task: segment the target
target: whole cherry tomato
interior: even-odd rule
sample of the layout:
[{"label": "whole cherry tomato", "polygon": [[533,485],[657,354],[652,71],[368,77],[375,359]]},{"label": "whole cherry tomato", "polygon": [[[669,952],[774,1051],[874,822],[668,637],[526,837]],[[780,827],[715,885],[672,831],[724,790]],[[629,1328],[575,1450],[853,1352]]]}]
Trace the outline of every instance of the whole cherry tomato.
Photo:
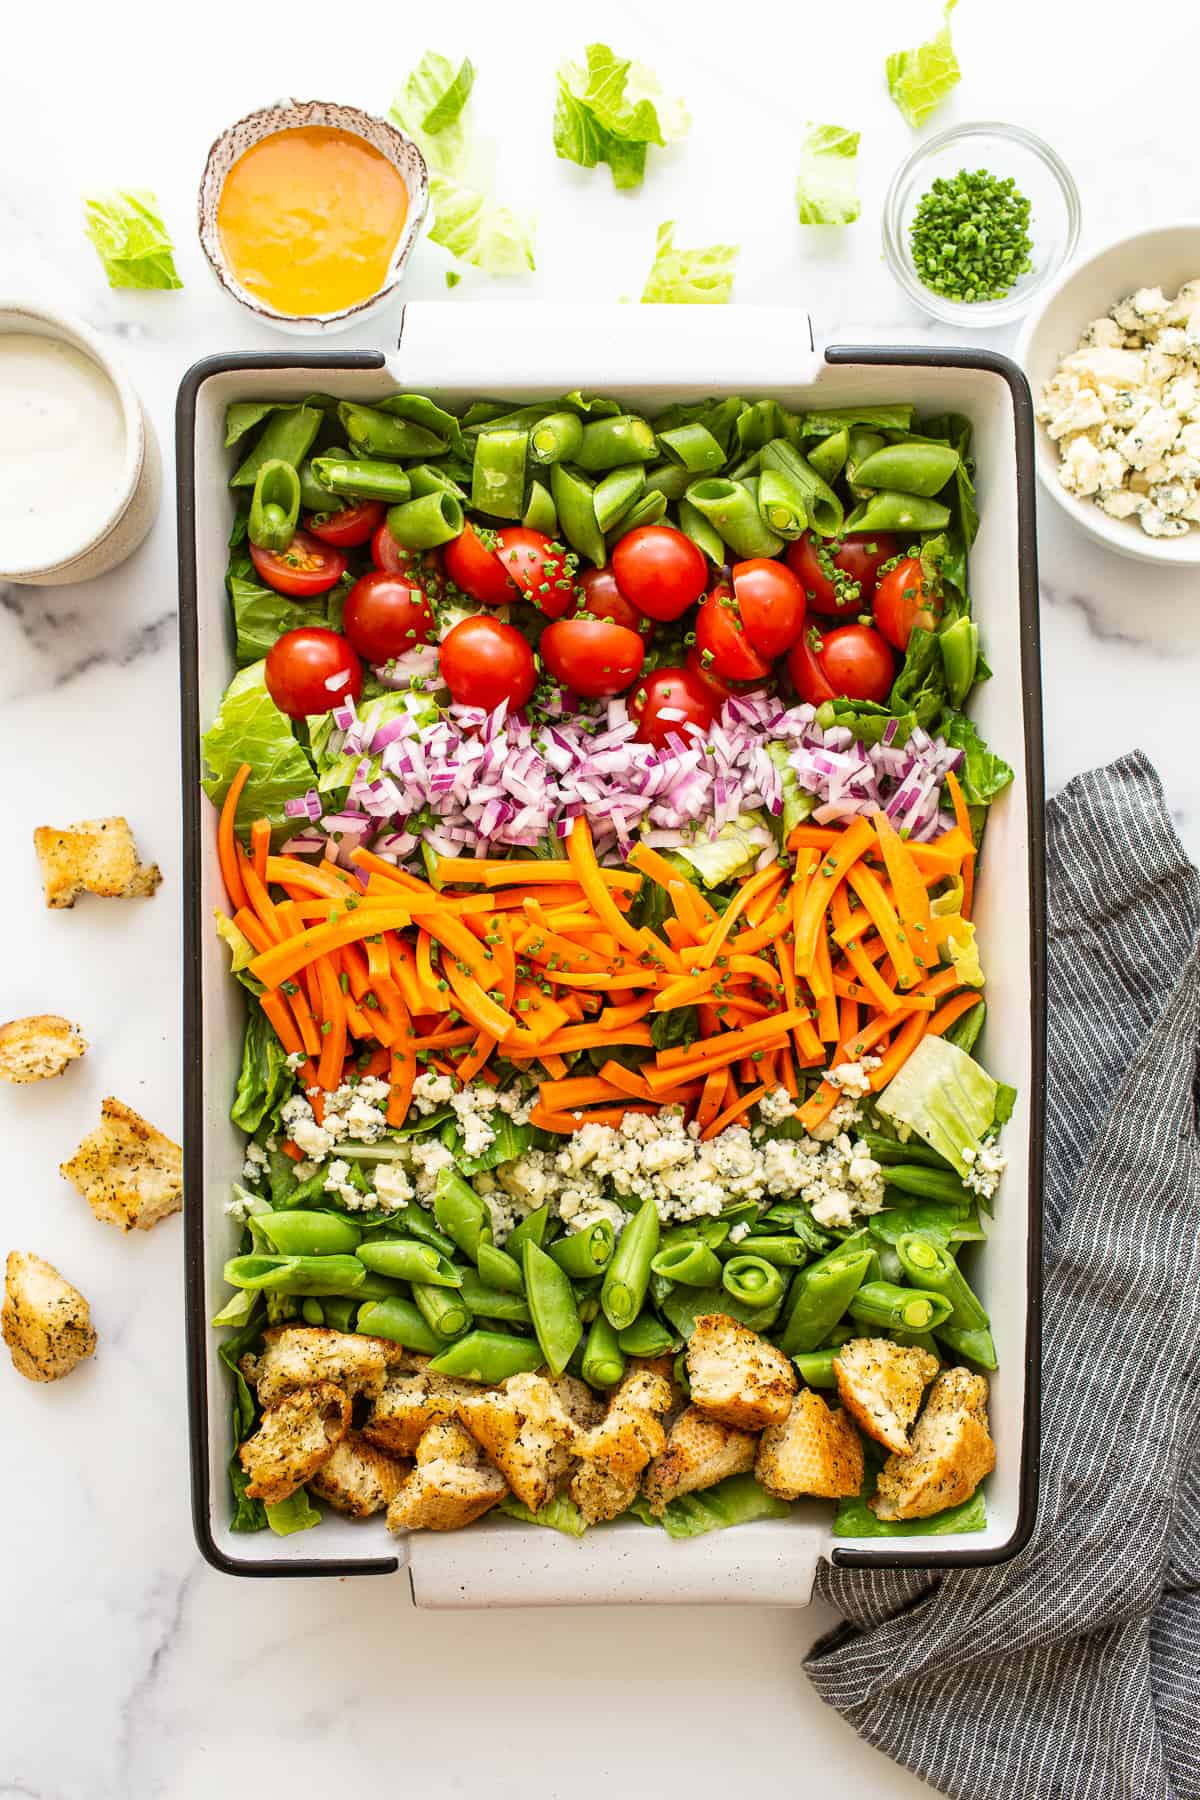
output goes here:
[{"label": "whole cherry tomato", "polygon": [[640,613],[622,592],[611,569],[588,568],[579,579],[580,597],[576,604],[575,611],[599,619],[606,619],[646,636],[653,630],[653,623]]},{"label": "whole cherry tomato", "polygon": [[289,717],[298,718],[327,713],[348,699],[358,700],[363,688],[363,668],[348,638],[326,628],[302,627],[281,634],[267,653],[264,674],[267,689],[276,706]]},{"label": "whole cherry tomato", "polygon": [[704,734],[710,730],[717,716],[720,703],[709,687],[690,669],[678,667],[662,667],[637,684],[631,697],[630,710],[638,722],[637,739],[661,749],[667,748],[670,734],[689,742],[693,734],[684,727],[695,726]]},{"label": "whole cherry tomato", "polygon": [[510,713],[519,710],[528,700],[536,684],[536,671],[532,649],[518,628],[487,615],[477,615],[461,621],[448,632],[438,648],[441,672],[455,702],[491,710],[506,701]]},{"label": "whole cherry tomato", "polygon": [[347,594],[343,614],[343,630],[360,657],[372,664],[384,663],[430,641],[435,627],[434,613],[426,594],[403,576],[376,570],[361,577]]},{"label": "whole cherry tomato", "polygon": [[645,654],[644,642],[639,634],[611,621],[575,617],[550,623],[539,640],[539,651],[548,672],[570,690],[585,697],[606,697],[622,692],[634,681],[641,670]]},{"label": "whole cherry tomato", "polygon": [[799,637],[804,623],[806,608],[804,591],[796,577],[784,563],[770,558],[756,558],[733,565],[731,580],[743,627],[755,651],[764,658],[773,661],[787,652]]},{"label": "whole cherry tomato", "polygon": [[615,545],[612,555],[613,572],[622,593],[645,616],[663,622],[678,618],[703,595],[707,579],[707,562],[702,552],[681,531],[666,525],[644,525],[625,534]]}]

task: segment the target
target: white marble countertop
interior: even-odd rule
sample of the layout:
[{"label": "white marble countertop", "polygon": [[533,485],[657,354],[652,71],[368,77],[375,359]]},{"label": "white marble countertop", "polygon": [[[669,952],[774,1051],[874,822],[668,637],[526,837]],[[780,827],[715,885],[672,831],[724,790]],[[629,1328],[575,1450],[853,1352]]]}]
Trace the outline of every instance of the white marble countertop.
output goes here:
[{"label": "white marble countertop", "polygon": [[[109,578],[70,590],[0,588],[0,764],[7,772],[3,918],[9,947],[0,1014],[60,1011],[79,1019],[94,1049],[60,1084],[0,1092],[3,1243],[43,1252],[88,1293],[100,1334],[99,1355],[60,1387],[31,1387],[0,1366],[7,1472],[0,1489],[6,1616],[0,1647],[0,1794],[52,1800],[206,1800],[296,1786],[351,1791],[385,1767],[415,1793],[646,1795],[675,1773],[697,1799],[730,1791],[752,1754],[754,1779],[806,1797],[852,1790],[897,1799],[930,1791],[868,1749],[809,1692],[800,1660],[827,1616],[730,1608],[417,1615],[404,1580],[236,1583],[207,1569],[193,1544],[188,1509],[179,1222],[128,1242],[94,1221],[55,1169],[94,1121],[101,1095],[116,1092],[172,1134],[179,1130],[179,825],[174,522],[169,501],[143,550]],[[604,299],[639,293],[659,219],[678,218],[680,242],[741,241],[740,299],[807,303],[824,338],[945,339],[894,288],[880,258],[876,223],[885,182],[911,140],[881,87],[882,56],[933,29],[934,0],[860,0],[852,15],[767,3],[731,21],[728,9],[614,0],[601,16],[539,0],[509,12],[463,0],[445,33],[377,0],[340,15],[307,0],[282,8],[212,0],[187,18],[141,0],[101,9],[72,1],[8,16],[0,84],[0,291],[43,296],[107,334],[142,392],[170,462],[173,395],[184,368],[208,352],[286,347],[216,293],[192,233],[193,196],[209,140],[241,111],[285,93],[356,101],[379,110],[428,41],[477,63],[476,118],[497,137],[500,192],[540,214],[539,271],[510,298]],[[1051,138],[1082,188],[1085,249],[1125,230],[1194,213],[1194,27],[1182,8],[1133,37],[1128,11],[1051,6],[1019,0],[1006,9],[964,4],[953,25],[965,79],[936,125],[967,118],[1012,118]],[[1200,778],[1186,739],[1200,654],[1200,580],[1109,557],[1043,506],[1040,526],[1049,786],[1138,744],[1156,760],[1185,837],[1200,850]],[[650,63],[695,115],[689,144],[656,158],[640,196],[614,196],[604,169],[590,176],[555,161],[549,144],[553,65],[595,33]],[[122,810],[166,876],[154,902],[45,912],[29,838],[35,825]],[[78,226],[79,191],[103,183],[155,187],[178,242],[182,294],[111,294]],[[808,115],[862,127],[864,218],[834,240],[793,226],[790,199],[799,131]],[[421,245],[406,289],[410,298],[445,298],[443,253]],[[702,1724],[685,1772],[659,1724],[675,1708]],[[386,344],[387,315],[342,343]],[[453,297],[467,309],[486,287],[468,275]]]}]

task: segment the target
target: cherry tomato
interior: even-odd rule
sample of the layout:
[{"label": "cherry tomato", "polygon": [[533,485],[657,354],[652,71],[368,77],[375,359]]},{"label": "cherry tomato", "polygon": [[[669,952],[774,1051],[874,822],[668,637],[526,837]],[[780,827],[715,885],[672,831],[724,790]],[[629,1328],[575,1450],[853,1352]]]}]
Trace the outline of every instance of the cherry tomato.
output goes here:
[{"label": "cherry tomato", "polygon": [[479,614],[455,625],[441,642],[439,655],[442,675],[455,702],[491,710],[506,701],[510,712],[518,711],[531,696],[537,679],[532,649],[524,636],[513,625]]},{"label": "cherry tomato", "polygon": [[587,618],[561,619],[548,626],[541,636],[539,650],[547,671],[569,689],[584,697],[604,697],[623,692],[640,673],[645,655],[644,642],[638,633],[611,622]]},{"label": "cherry tomato", "polygon": [[598,569],[588,568],[579,579],[581,598],[576,604],[576,615],[582,613],[597,619],[605,619],[646,636],[650,634],[653,622],[644,617],[621,592],[611,568]]},{"label": "cherry tomato", "polygon": [[801,633],[806,611],[805,593],[795,575],[785,564],[770,558],[757,558],[735,564],[732,571],[732,584],[745,633],[759,655],[773,661],[790,649]]},{"label": "cherry tomato", "polygon": [[616,543],[612,555],[613,572],[622,594],[645,616],[660,621],[670,621],[679,617],[703,595],[707,579],[707,562],[702,552],[681,532],[665,525],[646,525],[631,530]]},{"label": "cherry tomato", "polygon": [[918,558],[906,558],[881,578],[876,589],[873,608],[876,626],[890,644],[900,651],[906,651],[913,628],[919,626],[927,630],[935,630],[944,607],[941,598],[926,593],[922,566]]},{"label": "cherry tomato", "polygon": [[852,533],[840,538],[824,540],[807,531],[787,548],[786,561],[805,591],[810,609],[826,616],[846,616],[868,611],[874,594],[878,567],[897,553],[896,539],[884,533]]},{"label": "cherry tomato", "polygon": [[573,607],[575,597],[574,558],[569,566],[565,549],[540,531],[518,525],[504,527],[497,534],[496,557],[526,598],[551,620],[558,620]]},{"label": "cherry tomato", "polygon": [[702,660],[715,676],[730,682],[755,681],[770,674],[770,663],[759,655],[750,642],[745,630],[735,598],[729,587],[722,583],[711,591],[697,613],[695,626],[696,646]]},{"label": "cherry tomato", "polygon": [[435,623],[433,610],[425,593],[403,576],[376,570],[360,577],[346,597],[343,615],[343,629],[357,653],[370,664],[381,664],[431,640]]},{"label": "cherry tomato", "polygon": [[631,699],[631,712],[638,721],[637,739],[660,749],[668,748],[667,737],[672,734],[688,742],[693,735],[684,728],[693,724],[705,735],[710,730],[719,712],[720,701],[693,670],[680,667],[665,667],[656,670],[636,687]]},{"label": "cherry tomato", "polygon": [[870,627],[854,624],[837,627],[825,635],[818,656],[823,674],[836,696],[879,702],[886,701],[896,673],[893,652],[879,633]]},{"label": "cherry tomato", "polygon": [[366,542],[379,528],[386,515],[386,508],[382,502],[364,500],[348,504],[339,512],[327,514],[307,514],[304,521],[306,529],[322,542],[341,548],[356,547]]},{"label": "cherry tomato", "polygon": [[250,557],[259,576],[276,591],[292,597],[308,598],[327,591],[341,579],[346,567],[346,558],[332,547],[327,547],[303,530],[297,530],[287,550],[276,554],[249,543]]},{"label": "cherry tomato", "polygon": [[358,700],[363,687],[363,671],[359,659],[347,638],[326,628],[301,627],[282,634],[267,653],[264,680],[275,705],[289,717],[298,718],[327,713],[348,699]]},{"label": "cherry tomato", "polygon": [[474,528],[468,523],[460,535],[444,546],[443,554],[445,570],[448,577],[463,593],[483,604],[498,606],[512,604],[519,596],[519,592],[491,547],[483,541]]},{"label": "cherry tomato", "polygon": [[743,688],[745,684],[728,683],[713,673],[712,668],[706,667],[700,652],[693,646],[688,652],[686,660],[686,668],[689,673],[695,676],[707,693],[715,706],[718,713],[726,701]]},{"label": "cherry tomato", "polygon": [[824,672],[814,644],[821,644],[820,634],[814,629],[805,632],[793,647],[787,658],[788,671],[799,698],[803,701],[816,707],[837,697]]}]

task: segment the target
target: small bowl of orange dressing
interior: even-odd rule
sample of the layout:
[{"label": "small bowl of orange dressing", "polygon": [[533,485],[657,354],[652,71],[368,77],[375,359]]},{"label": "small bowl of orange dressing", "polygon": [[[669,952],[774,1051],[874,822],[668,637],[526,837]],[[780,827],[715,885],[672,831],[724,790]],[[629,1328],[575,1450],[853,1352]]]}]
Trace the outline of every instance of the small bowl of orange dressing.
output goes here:
[{"label": "small bowl of orange dressing", "polygon": [[244,306],[281,329],[308,334],[345,328],[382,306],[399,283],[428,206],[428,171],[419,147],[392,123],[349,106],[288,100],[241,118],[218,138],[209,152],[199,193],[200,243],[222,287]]}]

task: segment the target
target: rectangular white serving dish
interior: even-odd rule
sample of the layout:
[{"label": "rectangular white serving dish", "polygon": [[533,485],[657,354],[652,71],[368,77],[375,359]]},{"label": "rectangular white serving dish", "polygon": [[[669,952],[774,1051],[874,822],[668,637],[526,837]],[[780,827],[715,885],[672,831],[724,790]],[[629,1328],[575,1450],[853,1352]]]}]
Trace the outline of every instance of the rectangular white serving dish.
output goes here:
[{"label": "rectangular white serving dish", "polygon": [[[851,1566],[963,1566],[1007,1560],[1032,1531],[1037,1491],[1044,1016],[1043,797],[1031,399],[1016,365],[983,350],[838,346],[817,352],[806,315],[790,309],[409,305],[395,352],[320,352],[214,357],[192,367],[181,385],[177,415],[185,893],[185,1237],[193,1514],[200,1550],[221,1571],[244,1575],[351,1575],[406,1570],[416,1604],[435,1607],[597,1602],[807,1604],[820,1557]],[[224,413],[232,399],[297,399],[316,389],[367,402],[399,389],[427,393],[451,407],[476,398],[548,398],[576,388],[614,394],[650,415],[671,401],[717,393],[775,397],[788,408],[910,401],[923,413],[959,410],[973,420],[981,526],[970,564],[972,598],[993,676],[975,696],[974,715],[987,741],[1015,767],[1015,781],[992,809],[977,892],[978,932],[989,980],[983,1060],[1021,1096],[1005,1139],[1009,1160],[978,1281],[993,1320],[1001,1364],[990,1391],[999,1466],[987,1485],[989,1527],[979,1535],[834,1541],[828,1504],[802,1503],[792,1516],[677,1543],[634,1522],[599,1528],[578,1541],[496,1516],[460,1533],[389,1540],[379,1519],[363,1525],[329,1514],[317,1530],[284,1539],[229,1532],[230,1391],[207,1321],[226,1297],[220,1272],[237,1234],[222,1208],[242,1161],[242,1138],[227,1117],[242,1052],[243,1002],[211,923],[223,896],[215,850],[215,812],[200,792],[198,740],[234,671],[232,625],[224,584],[232,506]]]}]

